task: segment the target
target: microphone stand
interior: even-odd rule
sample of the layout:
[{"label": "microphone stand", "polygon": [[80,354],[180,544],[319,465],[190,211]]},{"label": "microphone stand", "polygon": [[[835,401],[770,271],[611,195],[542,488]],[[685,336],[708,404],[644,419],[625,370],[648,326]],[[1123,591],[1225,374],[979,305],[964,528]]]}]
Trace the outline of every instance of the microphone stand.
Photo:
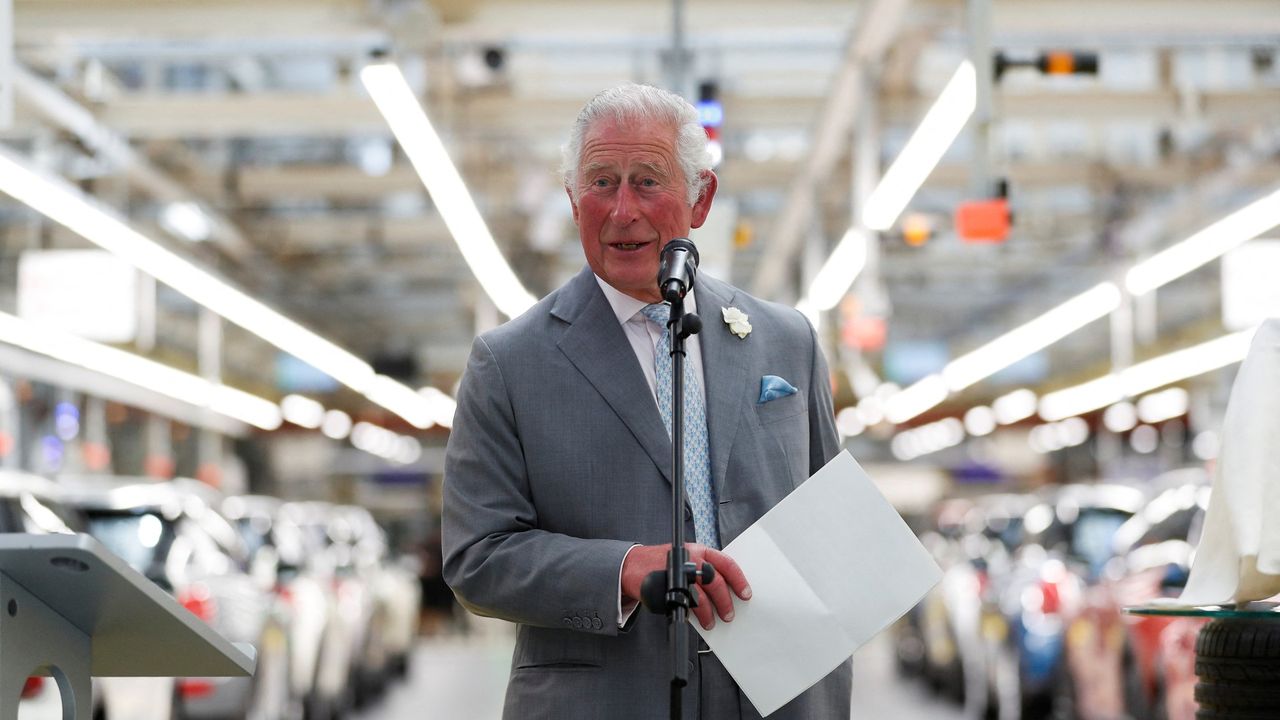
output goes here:
[{"label": "microphone stand", "polygon": [[701,331],[701,322],[697,315],[684,313],[683,297],[675,293],[670,293],[671,314],[668,324],[672,363],[672,511],[672,543],[666,570],[653,572],[644,580],[641,594],[646,607],[653,612],[666,614],[668,619],[672,674],[670,690],[670,719],[681,720],[683,688],[688,685],[689,671],[690,633],[687,624],[687,616],[690,609],[696,606],[696,598],[690,588],[699,580],[708,584],[714,576],[714,568],[707,562],[699,568],[689,561],[685,543],[685,490],[683,460],[684,369],[686,337]]}]

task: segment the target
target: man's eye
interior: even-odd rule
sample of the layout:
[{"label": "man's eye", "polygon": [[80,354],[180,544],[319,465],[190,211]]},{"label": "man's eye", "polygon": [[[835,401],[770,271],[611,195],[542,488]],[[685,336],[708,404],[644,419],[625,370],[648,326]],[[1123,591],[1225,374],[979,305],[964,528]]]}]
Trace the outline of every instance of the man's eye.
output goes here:
[{"label": "man's eye", "polygon": [[640,181],[640,184],[645,187],[655,187],[659,185],[656,179],[650,178],[645,178]]},{"label": "man's eye", "polygon": [[592,183],[593,186],[598,187],[606,187],[610,185],[610,181],[606,178],[596,178]]}]

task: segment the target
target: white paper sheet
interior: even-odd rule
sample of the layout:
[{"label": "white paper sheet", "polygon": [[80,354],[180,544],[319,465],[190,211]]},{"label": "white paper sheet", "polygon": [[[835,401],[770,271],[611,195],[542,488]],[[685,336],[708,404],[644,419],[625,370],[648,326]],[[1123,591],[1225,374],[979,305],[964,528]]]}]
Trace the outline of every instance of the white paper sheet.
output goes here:
[{"label": "white paper sheet", "polygon": [[941,570],[847,450],[839,455],[723,549],[741,566],[753,591],[751,601],[735,600],[735,618],[731,623],[719,622],[709,631],[693,625],[763,717],[769,715],[827,675],[861,646],[916,604],[941,578]]}]

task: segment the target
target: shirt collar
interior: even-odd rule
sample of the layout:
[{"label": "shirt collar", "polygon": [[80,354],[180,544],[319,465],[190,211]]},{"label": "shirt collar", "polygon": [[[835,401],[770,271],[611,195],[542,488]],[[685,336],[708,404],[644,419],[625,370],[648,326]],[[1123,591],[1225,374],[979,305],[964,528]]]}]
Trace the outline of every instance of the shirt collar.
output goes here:
[{"label": "shirt collar", "polygon": [[[644,308],[650,303],[634,298],[619,291],[597,275],[594,276],[603,292],[620,324],[626,324]],[[685,313],[696,313],[695,289],[691,289],[685,296]]]}]

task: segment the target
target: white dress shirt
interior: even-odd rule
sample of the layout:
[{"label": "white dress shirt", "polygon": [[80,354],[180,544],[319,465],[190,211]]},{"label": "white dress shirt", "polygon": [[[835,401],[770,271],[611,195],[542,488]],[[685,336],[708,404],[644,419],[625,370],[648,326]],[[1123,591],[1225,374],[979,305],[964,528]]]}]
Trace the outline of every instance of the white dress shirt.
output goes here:
[{"label": "white dress shirt", "polygon": [[[597,276],[595,277],[624,331],[644,373],[650,389],[657,404],[656,377],[656,347],[666,329],[648,320],[641,310],[649,304],[624,294]],[[698,380],[698,391],[705,401],[705,384],[699,339],[696,334],[685,339],[686,361]],[[685,313],[697,313],[696,289],[691,289],[685,298]]]},{"label": "white dress shirt", "polygon": [[[641,310],[649,304],[620,292],[597,275],[596,279],[618,320],[638,360],[657,406],[656,374],[655,362],[658,342],[667,330],[648,320]],[[685,342],[685,361],[698,381],[697,392],[702,394],[705,404],[705,383],[700,346],[697,335],[690,335]],[[624,607],[621,588],[622,569],[620,565],[619,573],[618,610],[618,626],[622,627],[639,605],[636,601],[628,601]],[[685,313],[696,313],[696,289],[691,289],[684,298]]]}]

